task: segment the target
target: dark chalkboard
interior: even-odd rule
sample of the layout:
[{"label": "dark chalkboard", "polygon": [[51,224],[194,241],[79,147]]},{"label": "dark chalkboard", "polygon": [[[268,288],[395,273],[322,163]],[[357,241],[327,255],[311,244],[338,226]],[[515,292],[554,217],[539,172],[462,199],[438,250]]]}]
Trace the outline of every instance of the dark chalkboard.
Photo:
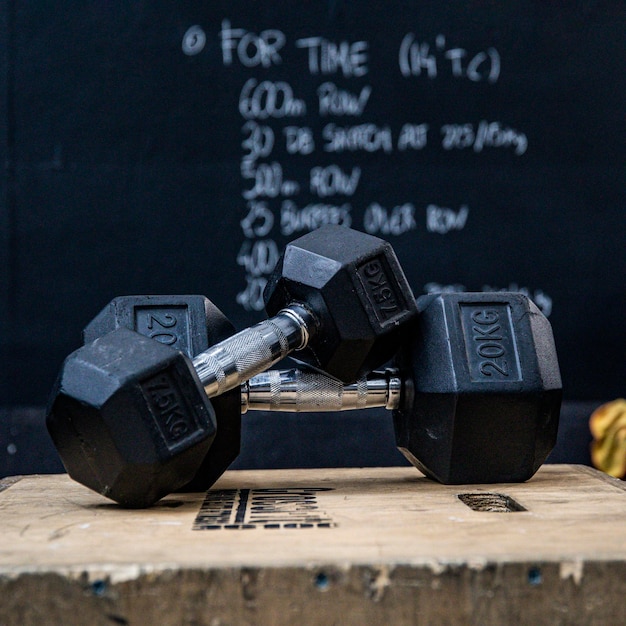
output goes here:
[{"label": "dark chalkboard", "polygon": [[523,289],[550,316],[559,348],[566,394],[571,399],[610,398],[626,392],[625,123],[626,10],[623,2],[322,2],[154,2],[1,2],[3,39],[0,153],[8,165],[2,176],[1,253],[3,380],[0,405],[43,404],[63,356],[79,345],[81,328],[114,296],[130,293],[204,293],[213,299],[240,328],[260,318],[260,296],[266,276],[285,242],[326,221],[343,223],[392,240],[416,294],[435,289]]}]

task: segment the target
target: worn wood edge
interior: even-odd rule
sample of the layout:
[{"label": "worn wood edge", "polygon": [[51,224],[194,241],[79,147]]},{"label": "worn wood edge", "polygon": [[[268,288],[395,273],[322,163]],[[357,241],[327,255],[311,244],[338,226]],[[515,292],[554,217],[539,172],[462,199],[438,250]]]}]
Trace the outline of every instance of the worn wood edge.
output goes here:
[{"label": "worn wood edge", "polygon": [[24,476],[19,475],[15,476],[11,476],[5,477],[0,479],[0,492],[4,491],[21,480]]},{"label": "worn wood edge", "polygon": [[404,561],[372,560],[365,562],[356,559],[349,561],[313,561],[296,565],[281,563],[269,564],[261,566],[243,563],[232,566],[218,566],[207,563],[206,567],[198,564],[162,563],[99,563],[64,566],[53,565],[37,566],[11,566],[0,570],[0,581],[14,580],[26,576],[41,576],[58,575],[70,581],[81,581],[89,583],[105,580],[112,584],[121,584],[131,581],[171,574],[173,572],[188,572],[199,571],[216,574],[224,572],[249,570],[298,571],[330,570],[338,572],[347,572],[353,569],[371,568],[392,571],[405,569],[425,572],[434,577],[464,570],[477,572],[509,566],[528,568],[536,567],[538,563],[547,566],[558,566],[562,578],[572,577],[577,582],[581,580],[587,567],[599,567],[613,563],[623,565],[626,572],[626,561],[617,560],[611,555],[582,555],[573,559],[569,556],[560,558],[540,556],[536,558],[511,560],[505,553],[501,558],[471,558],[447,559],[415,558]]},{"label": "worn wood edge", "polygon": [[501,624],[514,617],[522,624],[566,624],[617,623],[622,619],[626,589],[626,561],[608,561],[600,563],[587,563],[578,575],[555,563],[538,562],[497,564],[478,569],[453,565],[437,574],[422,566],[291,567],[164,570],[158,573],[144,573],[137,579],[114,583],[106,578],[92,579],[85,575],[70,580],[57,573],[39,574],[28,573],[14,580],[0,579],[3,601],[0,605],[0,624],[41,624],[42,613],[50,623],[79,624],[111,624],[158,623],[164,626],[171,624],[346,624],[442,624],[446,623]]},{"label": "worn wood edge", "polygon": [[626,492],[626,481],[612,476],[595,468],[583,465],[571,465],[570,467],[575,471],[589,475],[599,479],[613,487]]}]

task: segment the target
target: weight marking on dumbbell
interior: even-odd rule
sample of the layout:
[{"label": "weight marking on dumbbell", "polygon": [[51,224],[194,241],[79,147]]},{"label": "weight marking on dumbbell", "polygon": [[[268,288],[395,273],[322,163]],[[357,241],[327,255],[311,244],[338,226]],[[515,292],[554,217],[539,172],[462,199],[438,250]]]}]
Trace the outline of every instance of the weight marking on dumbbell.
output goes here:
[{"label": "weight marking on dumbbell", "polygon": [[478,307],[466,304],[461,304],[461,318],[471,380],[475,382],[484,382],[503,381],[516,382],[521,379],[518,349],[509,305],[496,304]]},{"label": "weight marking on dumbbell", "polygon": [[187,353],[190,344],[187,307],[183,306],[164,306],[152,305],[144,307],[135,307],[134,312],[134,329],[138,332],[167,345],[175,347]]},{"label": "weight marking on dumbbell", "polygon": [[180,444],[180,442],[200,430],[198,425],[193,416],[193,412],[188,410],[183,399],[184,397],[174,379],[166,372],[161,372],[156,376],[141,383],[141,387],[149,405],[156,424],[166,443],[170,449]]},{"label": "weight marking on dumbbell", "polygon": [[392,287],[392,282],[385,267],[382,254],[376,258],[371,259],[362,265],[357,267],[357,273],[361,281],[368,299],[377,315],[378,320],[384,325],[393,321],[398,313],[404,313],[404,306],[400,306],[398,295]]}]

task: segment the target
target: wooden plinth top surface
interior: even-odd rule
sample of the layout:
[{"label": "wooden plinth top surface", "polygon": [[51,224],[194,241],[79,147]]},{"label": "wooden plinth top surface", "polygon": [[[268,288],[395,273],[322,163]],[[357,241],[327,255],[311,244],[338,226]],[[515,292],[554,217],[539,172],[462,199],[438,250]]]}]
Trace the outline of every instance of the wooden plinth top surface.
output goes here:
[{"label": "wooden plinth top surface", "polygon": [[[28,572],[86,573],[121,580],[164,569],[316,566],[330,564],[340,567],[377,564],[427,566],[434,570],[456,564],[479,568],[489,563],[559,562],[576,576],[577,568],[590,561],[626,561],[626,485],[583,466],[547,465],[525,484],[444,486],[426,479],[413,468],[393,468],[231,471],[226,473],[208,494],[171,494],[149,510],[126,510],[61,475],[23,477],[0,493],[0,575],[11,576]],[[459,494],[469,494],[469,501],[480,508],[482,495],[526,509],[513,512],[474,510],[460,500]]]}]

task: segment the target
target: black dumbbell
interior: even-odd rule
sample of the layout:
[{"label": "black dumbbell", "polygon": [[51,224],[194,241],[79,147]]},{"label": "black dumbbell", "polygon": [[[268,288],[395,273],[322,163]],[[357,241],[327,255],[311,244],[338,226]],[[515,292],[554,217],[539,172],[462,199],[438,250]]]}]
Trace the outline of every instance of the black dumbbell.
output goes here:
[{"label": "black dumbbell", "polygon": [[517,482],[529,479],[546,459],[556,442],[563,386],[551,324],[531,300],[519,293],[455,293],[424,296],[419,301],[420,325],[413,328],[411,337],[399,352],[396,363],[399,370],[416,372],[406,387],[406,397],[393,415],[397,446],[409,460],[428,475],[446,484],[463,483]]},{"label": "black dumbbell", "polygon": [[546,459],[556,442],[562,392],[561,378],[552,330],[547,319],[530,300],[520,293],[451,293],[423,296],[418,299],[419,323],[412,325],[394,363],[397,370],[371,374],[366,380],[347,386],[316,372],[270,370],[255,377],[243,386],[243,409],[296,412],[337,411],[381,406],[392,409],[397,446],[410,462],[430,477],[446,484],[516,482],[528,480]]},{"label": "black dumbbell", "polygon": [[[258,375],[242,386],[241,405],[234,403],[218,412],[218,423],[228,426],[230,420],[238,425],[224,432],[220,443],[216,440],[194,482],[201,490],[211,485],[238,454],[240,415],[248,409],[288,411],[334,411],[382,406],[393,409],[397,443],[408,459],[428,475],[444,483],[467,483],[516,482],[530,479],[555,444],[561,394],[559,369],[550,324],[527,298],[518,294],[487,293],[426,296],[418,300],[421,324],[412,326],[411,337],[397,360],[404,364],[401,376],[374,373],[352,385],[345,386],[339,381],[314,372],[290,371],[271,371]],[[164,304],[169,300],[181,304],[185,297],[161,297]],[[113,303],[105,311],[110,319],[116,318]],[[136,317],[121,315],[125,323]],[[208,316],[208,327],[216,323]],[[131,300],[141,302],[142,296]]]},{"label": "black dumbbell", "polygon": [[[131,295],[116,298],[106,305],[103,309],[83,330],[83,343],[87,344],[119,328],[128,328],[182,352],[191,358],[235,334],[235,328],[223,313],[209,299],[201,295]],[[203,491],[209,488],[223,473],[239,454],[241,435],[241,389],[237,387],[211,399],[217,430],[214,437],[210,454],[206,454],[195,476],[181,488],[188,491]]]},{"label": "black dumbbell", "polygon": [[302,350],[301,359],[349,383],[389,359],[399,346],[401,325],[413,319],[417,311],[413,295],[391,246],[383,240],[342,227],[325,226],[289,244],[271,276],[264,295],[268,313],[275,316],[223,340],[195,356],[192,363],[183,353],[122,327],[82,347],[66,359],[52,393],[47,414],[48,429],[69,474],[83,484],[127,506],[146,506],[195,479],[215,435],[215,411],[209,399],[223,394],[296,350]]}]

